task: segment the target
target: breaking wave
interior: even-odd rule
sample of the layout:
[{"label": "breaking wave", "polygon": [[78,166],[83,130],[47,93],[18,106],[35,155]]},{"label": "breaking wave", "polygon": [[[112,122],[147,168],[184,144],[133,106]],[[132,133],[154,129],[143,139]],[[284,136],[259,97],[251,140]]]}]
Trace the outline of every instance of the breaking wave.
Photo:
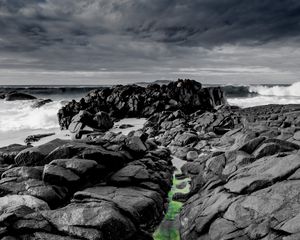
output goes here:
[{"label": "breaking wave", "polygon": [[293,96],[300,97],[300,82],[297,82],[289,86],[279,86],[281,85],[273,86],[251,86],[249,89],[250,92],[256,93],[263,96]]},{"label": "breaking wave", "polygon": [[34,109],[30,107],[34,101],[13,101],[15,102],[0,101],[0,132],[16,131],[28,129],[33,129],[31,130],[40,129],[55,129],[59,128],[58,120],[57,115],[58,110],[62,107],[62,103],[60,101],[56,101],[47,104],[39,108]]}]

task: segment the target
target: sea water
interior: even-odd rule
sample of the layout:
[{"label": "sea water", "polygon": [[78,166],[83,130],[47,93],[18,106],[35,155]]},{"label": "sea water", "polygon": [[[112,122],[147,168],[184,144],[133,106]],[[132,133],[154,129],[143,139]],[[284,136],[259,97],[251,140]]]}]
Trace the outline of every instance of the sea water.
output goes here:
[{"label": "sea water", "polygon": [[[24,144],[24,140],[28,135],[54,132],[57,134],[53,137],[67,137],[63,131],[61,133],[58,122],[57,113],[62,106],[73,99],[78,100],[93,89],[104,87],[102,86],[17,86],[0,86],[0,91],[16,90],[33,95],[40,99],[50,98],[54,101],[39,108],[32,108],[31,105],[35,102],[34,100],[26,101],[14,101],[10,102],[0,99],[0,146],[3,146],[15,143]],[[222,87],[226,94],[229,104],[238,106],[242,108],[268,104],[300,104],[300,81],[291,85],[223,85]]]}]

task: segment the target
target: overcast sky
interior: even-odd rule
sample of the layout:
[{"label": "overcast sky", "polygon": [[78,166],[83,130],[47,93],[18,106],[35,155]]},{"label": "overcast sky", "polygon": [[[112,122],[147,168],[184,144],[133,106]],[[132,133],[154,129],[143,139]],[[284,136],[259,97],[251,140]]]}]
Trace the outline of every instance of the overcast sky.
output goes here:
[{"label": "overcast sky", "polygon": [[123,83],[161,79],[192,78],[205,83],[290,83],[299,81],[300,63],[300,0],[294,0],[0,0],[0,84],[98,84]]}]

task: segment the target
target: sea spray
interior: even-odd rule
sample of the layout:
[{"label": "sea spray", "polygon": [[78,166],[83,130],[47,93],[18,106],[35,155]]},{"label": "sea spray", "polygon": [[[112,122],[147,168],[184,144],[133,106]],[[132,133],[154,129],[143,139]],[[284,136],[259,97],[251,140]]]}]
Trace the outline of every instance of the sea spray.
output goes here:
[{"label": "sea spray", "polygon": [[35,101],[13,101],[15,102],[0,101],[0,116],[1,114],[0,123],[0,132],[6,132],[20,130],[33,129],[31,130],[40,129],[50,129],[59,128],[57,117],[57,113],[63,104],[59,101],[55,101],[47,104],[39,108],[32,108],[31,106]]},{"label": "sea spray", "polygon": [[249,89],[250,92],[257,93],[260,95],[267,96],[281,96],[292,97],[292,96],[296,97],[300,97],[300,82],[296,82],[289,86],[282,86],[278,85],[274,86],[262,86],[264,85],[256,86],[251,86]]}]

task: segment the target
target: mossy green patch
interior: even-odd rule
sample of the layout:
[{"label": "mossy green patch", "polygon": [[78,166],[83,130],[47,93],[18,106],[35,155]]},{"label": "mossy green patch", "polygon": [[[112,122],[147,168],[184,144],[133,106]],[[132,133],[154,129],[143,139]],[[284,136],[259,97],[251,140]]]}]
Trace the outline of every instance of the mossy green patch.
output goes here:
[{"label": "mossy green patch", "polygon": [[178,229],[164,229],[166,230],[161,229],[157,231],[156,231],[154,235],[154,239],[157,240],[180,240],[180,237]]},{"label": "mossy green patch", "polygon": [[162,224],[157,230],[154,234],[153,236],[155,240],[180,240],[179,230],[178,229],[175,223],[175,219],[177,218],[179,214],[183,204],[180,202],[174,201],[172,200],[173,196],[176,192],[184,193],[188,193],[189,189],[189,184],[186,184],[186,187],[183,189],[177,189],[176,186],[181,183],[183,182],[187,182],[187,180],[186,179],[182,180],[177,180],[174,176],[173,178],[173,185],[171,190],[168,195],[169,203],[169,205],[167,213],[166,213],[164,221],[168,221],[168,224]]}]

